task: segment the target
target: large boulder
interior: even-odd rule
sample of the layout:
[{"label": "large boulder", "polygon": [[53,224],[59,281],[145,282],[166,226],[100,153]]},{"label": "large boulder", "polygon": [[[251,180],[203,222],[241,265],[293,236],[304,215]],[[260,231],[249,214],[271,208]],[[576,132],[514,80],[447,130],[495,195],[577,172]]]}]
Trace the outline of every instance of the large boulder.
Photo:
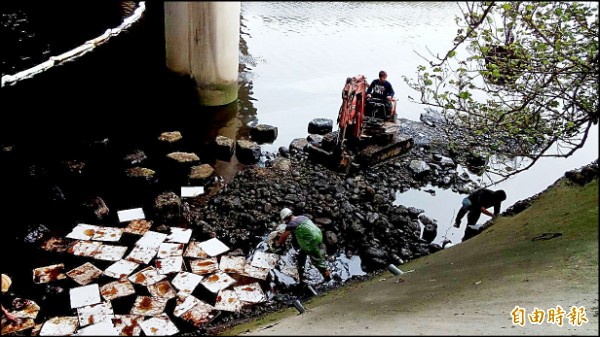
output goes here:
[{"label": "large boulder", "polygon": [[309,122],[308,128],[308,132],[309,134],[313,134],[324,135],[332,131],[333,127],[333,122],[331,119],[323,118],[316,118]]},{"label": "large boulder", "polygon": [[127,177],[133,181],[137,182],[141,182],[149,184],[154,184],[157,180],[156,175],[156,171],[151,169],[137,166],[130,168],[126,169],[125,173]]},{"label": "large boulder", "polygon": [[229,161],[235,151],[235,141],[230,138],[224,136],[218,135],[213,142],[213,147],[216,158],[223,160]]},{"label": "large boulder", "polygon": [[303,152],[305,148],[308,144],[308,140],[305,138],[299,138],[292,140],[292,141],[289,146],[289,150],[291,153],[298,152]]},{"label": "large boulder", "polygon": [[422,238],[428,243],[431,243],[436,238],[437,234],[437,229],[438,227],[437,222],[422,214],[420,216],[419,214],[419,219],[424,226],[422,234]]},{"label": "large boulder", "polygon": [[251,128],[250,133],[253,140],[259,143],[271,143],[277,138],[278,134],[278,128],[270,125],[263,124],[259,124]]},{"label": "large boulder", "polygon": [[154,203],[154,209],[156,218],[164,223],[169,223],[175,221],[180,220],[182,215],[182,203],[180,197],[176,193],[169,191],[161,194],[156,197]]},{"label": "large boulder", "polygon": [[429,165],[424,161],[420,160],[411,160],[409,167],[414,174],[414,175],[417,179],[421,179],[430,173],[431,169]]},{"label": "large boulder", "polygon": [[208,164],[200,164],[202,165],[193,166],[190,171],[188,178],[190,185],[195,186],[202,186],[208,183],[215,174],[215,170]]},{"label": "large boulder", "polygon": [[236,143],[236,154],[239,161],[244,164],[253,164],[258,162],[260,158],[261,154],[261,149],[259,145],[255,142],[247,140],[238,140]]}]

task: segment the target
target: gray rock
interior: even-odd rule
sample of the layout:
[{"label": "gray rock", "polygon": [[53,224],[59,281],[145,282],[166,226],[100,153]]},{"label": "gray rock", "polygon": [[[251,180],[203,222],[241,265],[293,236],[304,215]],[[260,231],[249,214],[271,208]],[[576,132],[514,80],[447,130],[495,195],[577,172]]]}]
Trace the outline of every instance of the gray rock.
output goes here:
[{"label": "gray rock", "polygon": [[156,172],[153,170],[148,168],[140,167],[134,167],[126,169],[125,173],[127,177],[135,180],[140,181],[151,183],[155,182],[156,178]]},{"label": "gray rock", "polygon": [[177,220],[181,218],[182,212],[182,204],[181,200],[179,196],[173,192],[164,192],[156,197],[154,203],[154,209],[156,213],[156,217],[160,220],[167,222]]},{"label": "gray rock", "polygon": [[170,159],[175,162],[182,164],[194,164],[200,162],[200,158],[195,153],[187,152],[171,152],[166,156]]},{"label": "gray rock", "polygon": [[453,168],[453,169],[457,167],[457,165],[451,158],[444,156],[439,156],[442,157],[438,160],[439,164],[440,165],[445,168]]},{"label": "gray rock", "polygon": [[287,158],[279,157],[272,162],[272,168],[276,169],[274,170],[282,171],[286,172],[290,170],[291,163],[289,159]]},{"label": "gray rock", "polygon": [[423,240],[424,240],[429,243],[430,243],[436,238],[437,234],[437,224],[433,223],[429,223],[424,226],[424,227],[422,235]]},{"label": "gray rock", "polygon": [[219,159],[225,160],[229,161],[235,151],[235,144],[234,140],[224,136],[219,135],[215,139],[213,143],[213,147],[215,152],[215,156]]},{"label": "gray rock", "polygon": [[270,125],[262,124],[258,124],[250,129],[250,135],[255,142],[262,143],[271,143],[277,138],[278,134],[278,128]]},{"label": "gray rock", "polygon": [[411,160],[409,167],[414,173],[417,178],[421,178],[425,176],[430,173],[431,169],[430,167],[425,161],[421,160]]},{"label": "gray rock", "polygon": [[336,234],[334,232],[330,231],[326,231],[325,234],[325,242],[326,242],[328,246],[333,246],[337,244],[338,243],[338,239]]},{"label": "gray rock", "polygon": [[291,153],[296,152],[303,152],[305,148],[308,144],[308,140],[304,138],[297,138],[292,141],[289,146],[289,150]]},{"label": "gray rock", "polygon": [[261,154],[261,149],[259,145],[255,142],[247,140],[238,140],[236,143],[236,154],[238,159],[241,163],[248,164],[253,164],[258,162],[260,158]]},{"label": "gray rock", "polygon": [[181,140],[182,136],[180,132],[178,131],[174,131],[170,132],[163,132],[158,138],[159,141],[171,144],[175,143]]},{"label": "gray rock", "polygon": [[323,118],[315,118],[309,123],[308,128],[308,133],[313,134],[324,135],[332,131],[333,127],[333,122],[331,119]]},{"label": "gray rock", "polygon": [[188,178],[190,185],[195,186],[202,186],[208,183],[215,174],[215,170],[208,164],[200,164],[202,165],[193,166],[190,171]]},{"label": "gray rock", "polygon": [[439,113],[432,109],[428,108],[426,108],[424,114],[423,112],[420,116],[420,121],[424,123],[429,126],[434,127],[439,126],[445,123],[444,117]]}]

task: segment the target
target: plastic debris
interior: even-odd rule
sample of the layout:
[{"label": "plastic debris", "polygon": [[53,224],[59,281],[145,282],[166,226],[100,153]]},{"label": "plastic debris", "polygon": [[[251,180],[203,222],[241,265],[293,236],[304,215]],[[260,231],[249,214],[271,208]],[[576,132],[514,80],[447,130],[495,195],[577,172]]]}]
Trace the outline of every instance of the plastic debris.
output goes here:
[{"label": "plastic debris", "polygon": [[184,271],[180,271],[171,281],[172,285],[182,293],[187,294],[191,294],[202,280],[203,276],[188,272]]},{"label": "plastic debris", "polygon": [[132,284],[128,279],[123,278],[116,281],[110,282],[102,286],[100,289],[101,296],[108,301],[113,300],[117,298],[123,297],[135,294],[135,290]]},{"label": "plastic debris", "polygon": [[405,273],[402,271],[394,265],[393,264],[389,264],[391,265],[388,265],[388,270],[395,275],[402,275]]},{"label": "plastic debris", "polygon": [[150,220],[141,219],[137,219],[129,222],[127,226],[122,230],[126,233],[137,235],[144,235],[151,227],[153,222]]},{"label": "plastic debris", "polygon": [[169,318],[167,315],[162,315],[160,316],[151,318],[140,323],[141,328],[146,336],[166,336],[173,335],[179,332],[177,328]]},{"label": "plastic debris", "polygon": [[112,319],[114,327],[115,327],[121,336],[139,336],[141,332],[141,328],[139,324],[144,318],[144,316],[138,315],[114,315],[116,316]]},{"label": "plastic debris", "polygon": [[216,272],[218,269],[218,262],[216,256],[211,258],[191,260],[189,262],[192,273],[200,275],[208,274]]},{"label": "plastic debris", "polygon": [[166,278],[166,276],[159,273],[157,269],[152,266],[149,266],[132,275],[128,279],[133,283],[147,286],[153,284],[162,280]]},{"label": "plastic debris", "polygon": [[219,264],[219,269],[224,272],[229,273],[233,273],[240,274],[244,273],[244,268],[246,264],[246,259],[242,256],[233,256],[225,255],[221,256]]},{"label": "plastic debris", "polygon": [[192,229],[181,228],[179,227],[170,227],[171,232],[170,233],[165,240],[165,242],[186,244],[190,241],[192,233]]},{"label": "plastic debris", "polygon": [[293,304],[297,311],[301,314],[303,314],[306,310],[300,301],[296,299],[296,300],[293,301]]},{"label": "plastic debris", "polygon": [[112,323],[111,319],[114,318],[114,312],[112,306],[110,302],[103,302],[101,303],[93,304],[91,305],[77,308],[77,313],[80,327],[84,326],[98,323],[104,321],[110,321],[112,327]]},{"label": "plastic debris", "polygon": [[74,316],[57,316],[59,317],[54,317],[44,322],[40,331],[40,336],[65,336],[73,334],[76,330],[78,326],[78,318]]},{"label": "plastic debris", "polygon": [[204,251],[200,245],[200,242],[192,241],[191,241],[188,246],[184,253],[184,257],[196,258],[203,259],[208,257],[208,254]]},{"label": "plastic debris", "polygon": [[200,283],[210,291],[214,293],[218,293],[219,291],[228,287],[236,282],[234,279],[227,274],[222,272],[218,272],[206,277]]},{"label": "plastic debris", "polygon": [[189,198],[196,197],[196,196],[204,194],[204,187],[202,186],[182,186],[181,189],[181,197],[184,198]]},{"label": "plastic debris", "polygon": [[183,252],[184,244],[180,243],[168,243],[164,242],[160,244],[158,252],[156,257],[159,258],[175,257],[179,256],[179,257],[183,256]]},{"label": "plastic debris", "polygon": [[119,220],[121,223],[139,219],[143,219],[146,217],[142,208],[134,208],[136,209],[131,209],[119,211],[117,213]]},{"label": "plastic debris", "polygon": [[154,297],[158,297],[168,299],[174,298],[177,294],[167,279],[161,281],[147,286],[148,291],[150,295]]},{"label": "plastic debris", "polygon": [[33,271],[33,283],[38,284],[47,283],[53,281],[65,279],[67,276],[63,272],[64,264],[56,264],[43,267],[35,268]]},{"label": "plastic debris", "polygon": [[239,312],[243,305],[240,301],[237,292],[233,290],[219,290],[214,307],[215,309],[220,310],[234,312]]},{"label": "plastic debris", "polygon": [[200,247],[204,251],[210,256],[217,256],[224,253],[228,251],[230,249],[226,245],[216,238],[212,238],[212,239],[206,241],[200,242]]},{"label": "plastic debris", "polygon": [[103,273],[104,275],[118,279],[129,276],[140,264],[130,261],[122,259],[114,263],[107,268]]},{"label": "plastic debris", "polygon": [[101,302],[99,288],[98,284],[94,283],[89,285],[79,287],[71,288],[70,291],[70,296],[71,308],[77,308]]},{"label": "plastic debris", "polygon": [[157,259],[155,262],[157,270],[159,274],[166,274],[177,273],[182,270],[184,264],[183,257],[179,256],[175,256],[173,257],[169,257],[161,259]]},{"label": "plastic debris", "polygon": [[237,294],[240,301],[251,303],[258,303],[266,301],[266,297],[263,291],[258,282],[248,284],[244,285],[234,286],[234,290]]},{"label": "plastic debris", "polygon": [[66,275],[73,279],[76,282],[81,285],[86,285],[90,283],[95,279],[102,275],[102,270],[98,268],[91,263],[87,261],[86,263],[67,272]]},{"label": "plastic debris", "polygon": [[274,268],[279,260],[279,255],[271,253],[257,252],[256,252],[253,257],[251,264],[252,266],[262,268],[267,268],[271,269]]},{"label": "plastic debris", "polygon": [[149,316],[158,316],[162,314],[167,304],[168,299],[158,297],[138,296],[135,301],[131,310],[130,314]]}]

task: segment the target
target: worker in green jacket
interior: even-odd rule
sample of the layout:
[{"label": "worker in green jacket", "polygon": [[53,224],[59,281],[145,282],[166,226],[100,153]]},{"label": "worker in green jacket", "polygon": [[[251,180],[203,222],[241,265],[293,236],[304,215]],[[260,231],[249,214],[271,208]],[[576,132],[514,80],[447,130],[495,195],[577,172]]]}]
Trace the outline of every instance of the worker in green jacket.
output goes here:
[{"label": "worker in green jacket", "polygon": [[278,245],[283,245],[291,232],[294,236],[299,247],[298,262],[299,281],[303,283],[304,268],[307,256],[309,256],[313,265],[320,271],[325,281],[330,281],[330,272],[326,265],[325,260],[321,252],[320,246],[322,242],[323,238],[321,230],[306,216],[295,216],[289,208],[285,208],[280,211],[280,218],[286,225],[285,231],[280,237],[278,241]]}]

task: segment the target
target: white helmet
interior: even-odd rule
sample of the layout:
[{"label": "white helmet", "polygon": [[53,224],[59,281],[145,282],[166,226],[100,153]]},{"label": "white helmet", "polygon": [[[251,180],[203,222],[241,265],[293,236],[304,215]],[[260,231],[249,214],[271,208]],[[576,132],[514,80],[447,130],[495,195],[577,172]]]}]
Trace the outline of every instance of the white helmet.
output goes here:
[{"label": "white helmet", "polygon": [[280,219],[283,220],[290,216],[293,212],[288,208],[283,208],[280,212]]}]

